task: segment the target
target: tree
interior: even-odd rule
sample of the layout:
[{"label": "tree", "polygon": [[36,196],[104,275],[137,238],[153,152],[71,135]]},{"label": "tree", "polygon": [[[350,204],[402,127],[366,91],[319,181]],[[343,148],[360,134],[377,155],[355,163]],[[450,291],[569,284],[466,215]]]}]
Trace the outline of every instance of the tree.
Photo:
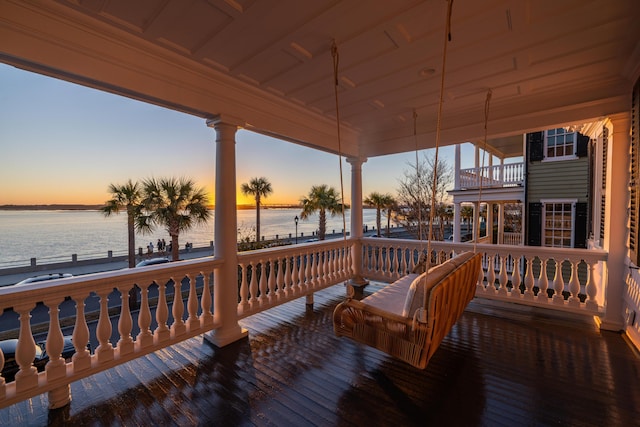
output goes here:
[{"label": "tree", "polygon": [[363,202],[364,204],[376,208],[376,218],[377,236],[380,237],[381,229],[381,211],[387,207],[388,200],[391,196],[387,194],[383,194],[376,192],[372,192]]},{"label": "tree", "polygon": [[[402,212],[399,218],[406,229],[411,232],[419,239],[423,239],[427,237],[429,213],[431,206],[432,197],[434,197],[436,206],[445,202],[447,195],[447,189],[451,186],[453,179],[453,169],[445,160],[440,159],[436,168],[435,157],[426,156],[416,165],[409,164],[409,169],[404,171],[404,176],[400,181],[400,186],[398,190],[398,204],[402,206]],[[437,176],[435,194],[433,190],[433,180],[434,174]],[[436,212],[433,217],[436,218]]]},{"label": "tree", "polygon": [[387,219],[386,234],[387,238],[391,237],[390,236],[390,224],[391,218],[393,211],[397,210],[398,207],[396,199],[392,196],[387,194],[385,198],[385,215]]},{"label": "tree", "polygon": [[319,217],[318,240],[324,240],[326,233],[326,216],[327,212],[332,216],[334,216],[342,211],[343,206],[339,200],[340,196],[333,187],[329,187],[326,185],[320,185],[318,186],[313,186],[307,196],[301,199],[302,209],[300,216],[301,219],[305,220],[317,210],[319,213]]},{"label": "tree", "polygon": [[207,222],[211,217],[211,213],[208,209],[209,200],[204,188],[197,188],[192,180],[181,178],[163,178],[159,179],[151,178],[143,181],[144,198],[142,203],[148,215],[139,216],[138,221],[141,228],[153,229],[157,225],[165,227],[171,239],[172,258],[173,262],[179,259],[179,234],[196,226]]},{"label": "tree", "polygon": [[241,186],[242,193],[247,196],[250,195],[254,197],[256,205],[256,243],[260,242],[260,212],[261,198],[266,197],[273,192],[271,184],[266,178],[262,177],[258,178],[253,178],[247,183],[243,183]]},{"label": "tree", "polygon": [[465,220],[467,224],[466,228],[466,232],[469,233],[470,229],[470,224],[473,219],[474,215],[474,210],[472,206],[463,206],[461,209],[461,216],[464,222]]},{"label": "tree", "polygon": [[127,215],[128,245],[128,264],[129,268],[134,268],[136,264],[135,253],[135,231],[140,228],[138,219],[143,213],[143,209],[142,205],[143,195],[141,188],[138,183],[134,183],[129,179],[125,184],[121,185],[114,184],[110,184],[108,191],[111,193],[112,198],[106,202],[105,206],[101,208],[101,212],[107,217],[113,214],[118,214],[122,211],[126,211]]}]

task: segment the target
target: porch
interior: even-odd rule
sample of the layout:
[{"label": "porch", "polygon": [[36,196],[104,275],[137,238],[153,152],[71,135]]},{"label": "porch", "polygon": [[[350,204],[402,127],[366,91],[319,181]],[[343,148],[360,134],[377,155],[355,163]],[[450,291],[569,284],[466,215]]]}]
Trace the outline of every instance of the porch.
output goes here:
[{"label": "porch", "polygon": [[[302,298],[241,320],[241,325],[249,330],[249,338],[217,350],[197,336],[71,384],[73,400],[70,406],[48,412],[45,394],[0,410],[0,425],[61,425],[67,423],[75,425],[448,425],[537,425],[632,426],[640,416],[640,393],[634,380],[640,375],[640,361],[619,333],[599,331],[590,318],[542,309],[475,298],[424,371],[419,371],[380,352],[333,336],[331,311],[344,296],[344,287],[337,285],[315,294],[314,309],[306,308]],[[364,292],[371,293],[383,285],[374,281]]]}]

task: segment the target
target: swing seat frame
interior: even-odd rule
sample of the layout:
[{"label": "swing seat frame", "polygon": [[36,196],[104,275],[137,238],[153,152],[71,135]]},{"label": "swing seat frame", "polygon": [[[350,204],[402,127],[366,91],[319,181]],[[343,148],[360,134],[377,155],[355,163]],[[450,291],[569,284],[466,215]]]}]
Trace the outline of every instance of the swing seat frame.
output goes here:
[{"label": "swing seat frame", "polygon": [[[333,316],[334,330],[336,335],[350,338],[355,341],[380,350],[419,369],[425,369],[430,359],[474,296],[481,266],[482,255],[478,253],[465,252],[431,268],[428,272],[421,275],[411,274],[401,278],[361,301],[348,299],[336,306]],[[424,292],[427,292],[426,321],[414,321],[414,313],[423,306]]]}]

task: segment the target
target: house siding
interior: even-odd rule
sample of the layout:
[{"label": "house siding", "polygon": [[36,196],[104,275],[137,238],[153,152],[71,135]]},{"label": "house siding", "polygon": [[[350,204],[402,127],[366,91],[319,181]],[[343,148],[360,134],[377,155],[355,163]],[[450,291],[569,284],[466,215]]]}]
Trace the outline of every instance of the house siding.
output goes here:
[{"label": "house siding", "polygon": [[531,162],[528,166],[528,198],[529,202],[539,202],[544,199],[575,199],[579,202],[588,202],[589,186],[589,170],[588,157],[582,157],[580,158],[563,161],[547,161]]}]

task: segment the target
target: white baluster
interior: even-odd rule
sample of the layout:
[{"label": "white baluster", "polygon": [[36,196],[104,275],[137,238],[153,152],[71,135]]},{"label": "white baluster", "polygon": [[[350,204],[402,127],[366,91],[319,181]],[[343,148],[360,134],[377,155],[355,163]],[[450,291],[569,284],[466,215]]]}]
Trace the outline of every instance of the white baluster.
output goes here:
[{"label": "white baluster", "polygon": [[267,269],[265,261],[261,258],[259,262],[260,267],[259,269],[260,273],[259,286],[260,290],[260,294],[259,299],[261,304],[268,304],[268,292],[267,273]]},{"label": "white baluster", "polygon": [[564,304],[564,298],[563,294],[564,286],[564,281],[562,275],[562,268],[563,260],[557,261],[556,259],[555,264],[555,274],[553,284],[554,289],[553,302],[556,304]]},{"label": "white baluster", "polygon": [[174,278],[172,278],[174,285],[174,297],[172,307],[172,313],[174,321],[170,328],[173,338],[183,335],[186,331],[186,326],[183,319],[184,309],[184,302],[182,296],[182,283]]},{"label": "white baluster", "polygon": [[140,287],[141,302],[138,317],[139,334],[136,339],[139,348],[144,348],[153,344],[153,336],[150,330],[151,320],[151,315],[148,296],[148,284],[138,286]]},{"label": "white baluster", "polygon": [[285,292],[287,296],[293,295],[295,290],[293,280],[293,269],[294,259],[288,256],[284,260],[286,269],[285,270]]},{"label": "white baluster", "polygon": [[506,269],[506,256],[502,255],[498,255],[500,262],[500,268],[498,278],[499,283],[499,287],[498,294],[505,297],[508,295],[507,286],[508,277]]},{"label": "white baluster", "polygon": [[276,280],[277,294],[280,299],[285,295],[284,286],[284,272],[285,274],[284,267],[285,269],[283,258],[279,256],[276,261]]},{"label": "white baluster", "polygon": [[129,300],[129,291],[128,287],[121,286],[117,288],[121,294],[121,311],[118,323],[118,330],[120,338],[117,344],[117,352],[120,357],[134,351],[134,342],[131,334],[133,322],[130,311]]},{"label": "white baluster", "polygon": [[258,302],[258,297],[257,297],[259,289],[258,286],[258,272],[257,263],[251,262],[249,265],[251,268],[250,290],[250,302],[251,306],[257,306]]},{"label": "white baluster", "polygon": [[187,305],[188,315],[187,322],[187,326],[189,331],[193,331],[198,329],[200,325],[200,320],[198,317],[198,300],[196,288],[196,281],[189,273],[186,277],[190,284]]},{"label": "white baluster", "polygon": [[541,260],[540,275],[538,280],[538,284],[539,290],[537,297],[537,301],[545,303],[549,301],[549,299],[547,291],[548,287],[547,266],[547,259]]},{"label": "white baluster", "polygon": [[292,259],[292,275],[291,280],[293,293],[299,292],[301,288],[300,283],[300,259],[299,255],[295,255]]},{"label": "white baluster", "polygon": [[241,275],[240,294],[240,299],[241,299],[240,303],[243,310],[247,310],[250,306],[249,299],[249,291],[247,277],[248,271],[247,264],[243,263],[239,263]]},{"label": "white baluster", "polygon": [[488,255],[487,270],[487,284],[486,291],[490,294],[495,294],[496,292],[495,281],[496,277],[495,272],[494,255]]},{"label": "white baluster", "polygon": [[209,284],[209,275],[202,271],[203,286],[201,302],[201,308],[202,312],[200,317],[201,323],[201,328],[213,324],[214,318],[212,311],[212,297],[211,290]]},{"label": "white baluster", "polygon": [[597,287],[595,283],[594,277],[595,263],[588,263],[588,275],[586,287],[587,300],[586,301],[586,308],[592,311],[598,311],[598,304],[596,300],[597,292]]},{"label": "white baluster", "polygon": [[18,392],[32,388],[37,386],[37,370],[33,365],[33,361],[36,353],[35,348],[35,342],[31,332],[30,320],[31,316],[30,311],[34,308],[32,304],[14,307],[14,309],[19,315],[20,326],[18,342],[15,356],[16,362],[20,368],[19,372],[15,375],[16,383],[16,389]]},{"label": "white baluster", "polygon": [[484,260],[486,257],[486,255],[484,255],[481,261],[479,270],[478,275],[477,287],[476,292],[485,292],[486,288],[484,283],[485,279],[485,275],[483,266]]},{"label": "white baluster", "polygon": [[114,355],[113,352],[113,347],[110,340],[112,329],[108,308],[108,296],[111,290],[107,289],[103,289],[97,292],[100,299],[100,311],[96,334],[99,344],[95,352],[98,362],[100,363],[112,360]]},{"label": "white baluster", "polygon": [[515,257],[513,260],[513,265],[511,277],[512,288],[511,292],[511,296],[514,297],[521,298],[521,293],[520,286],[522,282],[521,278],[520,267],[520,257]]},{"label": "white baluster", "polygon": [[392,278],[391,265],[392,265],[391,256],[391,248],[386,246],[385,250],[384,267],[384,272],[386,277],[388,278]]},{"label": "white baluster", "polygon": [[65,361],[61,356],[64,346],[64,340],[59,321],[59,305],[65,299],[48,299],[43,302],[49,309],[49,325],[46,343],[45,345],[47,354],[49,355],[49,361],[46,366],[47,381],[66,376],[66,366]]},{"label": "white baluster", "polygon": [[569,283],[569,290],[571,294],[568,300],[568,306],[579,307],[580,305],[579,293],[580,291],[580,284],[578,278],[578,267],[580,260],[576,261],[570,261],[572,266],[571,275]]},{"label": "white baluster", "polygon": [[158,283],[158,304],[156,310],[156,317],[157,327],[154,333],[154,342],[157,344],[166,341],[170,338],[170,331],[167,323],[169,310],[166,295],[166,283]]},{"label": "white baluster", "polygon": [[533,300],[535,295],[533,289],[535,283],[533,273],[533,265],[534,257],[530,257],[526,260],[527,269],[525,277],[525,288],[524,299],[529,300]]},{"label": "white baluster", "polygon": [[397,247],[393,247],[393,275],[396,280],[400,277],[401,277],[400,272],[400,265],[399,258],[400,248],[396,246]]},{"label": "white baluster", "polygon": [[72,335],[72,339],[75,350],[75,352],[72,358],[74,372],[79,372],[83,370],[88,369],[91,365],[90,351],[86,347],[89,342],[89,331],[84,312],[86,295],[77,295],[73,297],[76,304],[76,310],[75,323]]},{"label": "white baluster", "polygon": [[312,255],[312,267],[311,282],[310,280],[309,284],[311,287],[311,289],[315,289],[319,281],[319,265],[320,259],[319,254],[318,254],[314,252]]},{"label": "white baluster", "polygon": [[268,295],[269,302],[275,302],[277,297],[276,292],[277,291],[276,286],[276,271],[275,264],[272,257],[269,259],[268,278],[268,282],[267,280],[269,290]]}]

